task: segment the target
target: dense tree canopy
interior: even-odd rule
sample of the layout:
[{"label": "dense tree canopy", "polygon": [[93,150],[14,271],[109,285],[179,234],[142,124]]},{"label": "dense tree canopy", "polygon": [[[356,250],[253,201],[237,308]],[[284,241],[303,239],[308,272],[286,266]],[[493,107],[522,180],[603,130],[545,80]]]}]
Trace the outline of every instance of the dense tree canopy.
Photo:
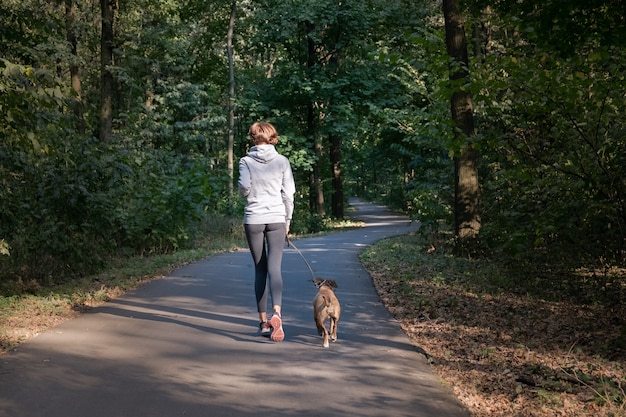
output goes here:
[{"label": "dense tree canopy", "polygon": [[[443,228],[454,223],[454,160],[469,142],[477,152],[482,226],[477,241],[490,252],[513,257],[539,253],[557,254],[553,259],[601,266],[623,264],[626,239],[625,81],[626,35],[623,1],[460,1],[467,41],[467,77],[449,77],[457,69],[447,55],[443,13],[433,2],[385,1],[284,1],[238,0],[233,40],[234,90],[234,158],[246,153],[248,125],[263,118],[276,124],[281,135],[280,150],[292,160],[299,190],[293,232],[313,230],[325,216],[344,217],[343,203],[348,194],[374,198],[406,210],[429,227]],[[105,253],[145,253],[175,250],[191,242],[195,224],[214,214],[240,213],[240,206],[229,198],[229,75],[227,41],[232,1],[164,0],[111,3],[111,39],[103,39],[101,2],[4,0],[0,8],[0,283],[29,278],[46,280],[54,273],[87,272],[106,260]],[[451,121],[449,102],[454,92],[472,94],[475,132],[470,138]],[[108,96],[111,110],[107,120],[102,110]],[[110,135],[102,135],[102,125],[110,121]],[[110,61],[103,58],[102,50],[111,50]],[[110,78],[111,89],[101,88]]]}]

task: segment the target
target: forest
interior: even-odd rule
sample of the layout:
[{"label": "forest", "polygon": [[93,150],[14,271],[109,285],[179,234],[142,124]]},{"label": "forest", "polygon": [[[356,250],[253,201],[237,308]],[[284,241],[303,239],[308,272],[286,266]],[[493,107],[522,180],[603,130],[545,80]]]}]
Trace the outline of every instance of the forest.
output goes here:
[{"label": "forest", "polygon": [[[273,122],[281,136],[277,149],[290,159],[297,185],[296,207],[290,233],[297,235],[326,231],[332,223],[351,218],[347,198],[354,195],[389,206],[419,222],[429,253],[451,248],[445,262],[463,262],[457,283],[489,272],[478,267],[486,259],[503,265],[519,292],[552,302],[574,297],[586,306],[600,306],[614,337],[611,341],[596,340],[600,358],[622,358],[626,349],[626,326],[623,303],[626,290],[626,3],[621,0],[494,0],[360,0],[134,0],[3,0],[0,4],[0,298],[11,299],[98,273],[115,261],[175,253],[191,247],[217,223],[238,229],[244,206],[236,192],[237,164],[249,147],[248,127],[259,119]],[[417,290],[397,297],[423,312],[434,307]],[[413,243],[405,241],[388,249],[409,262]],[[610,379],[616,394],[609,399],[624,411],[624,387]],[[583,310],[562,308],[564,321]],[[425,276],[427,259],[412,264]],[[451,304],[448,293],[440,297],[440,309]]]},{"label": "forest", "polygon": [[108,256],[171,252],[189,245],[204,218],[239,214],[242,202],[233,194],[236,161],[247,152],[247,126],[260,119],[274,122],[282,138],[278,149],[290,158],[299,187],[293,233],[318,231],[328,218],[344,218],[346,195],[359,195],[404,210],[430,230],[452,229],[459,252],[528,260],[539,253],[573,268],[589,267],[608,280],[612,267],[623,265],[626,227],[625,79],[625,5],[619,0],[544,2],[501,0],[494,2],[470,1],[251,1],[139,0],[134,2],[5,0],[0,7],[0,118],[0,258],[2,291],[12,291],[15,279],[44,281],[55,275],[87,274],[107,262]]}]

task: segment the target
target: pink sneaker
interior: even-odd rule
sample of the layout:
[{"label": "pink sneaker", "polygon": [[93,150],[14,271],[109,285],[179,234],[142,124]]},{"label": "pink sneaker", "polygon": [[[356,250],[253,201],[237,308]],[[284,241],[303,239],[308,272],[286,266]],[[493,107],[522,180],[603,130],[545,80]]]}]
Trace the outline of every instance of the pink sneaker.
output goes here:
[{"label": "pink sneaker", "polygon": [[270,320],[270,324],[273,330],[270,336],[270,339],[275,342],[279,342],[283,341],[285,336],[284,331],[282,325],[282,320],[280,315],[275,312]]}]

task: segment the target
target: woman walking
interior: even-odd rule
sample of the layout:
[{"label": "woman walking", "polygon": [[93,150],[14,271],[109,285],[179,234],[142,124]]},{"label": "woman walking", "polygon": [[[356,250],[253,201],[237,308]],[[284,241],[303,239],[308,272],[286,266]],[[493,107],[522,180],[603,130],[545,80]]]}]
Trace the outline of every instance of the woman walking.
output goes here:
[{"label": "woman walking", "polygon": [[[249,135],[253,145],[246,156],[239,160],[239,193],[247,199],[244,215],[244,227],[247,240],[255,266],[255,288],[260,334],[270,337],[272,341],[279,342],[284,340],[281,312],[283,285],[281,266],[283,250],[293,212],[295,187],[291,166],[287,158],[276,151],[275,146],[278,141],[278,133],[272,124],[265,122],[256,122],[249,128]],[[273,314],[269,321],[267,317],[268,293],[271,298]]]}]

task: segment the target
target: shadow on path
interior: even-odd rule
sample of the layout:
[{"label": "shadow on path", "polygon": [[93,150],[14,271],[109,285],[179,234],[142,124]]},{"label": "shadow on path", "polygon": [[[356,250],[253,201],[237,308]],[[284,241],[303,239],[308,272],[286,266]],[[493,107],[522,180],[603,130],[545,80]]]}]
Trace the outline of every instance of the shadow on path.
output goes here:
[{"label": "shadow on path", "polygon": [[253,287],[253,266],[248,251],[234,252],[209,258],[177,270],[165,279],[154,282],[36,337],[13,352],[0,357],[0,417],[52,417],[295,416],[433,416],[465,417],[470,415],[432,373],[418,347],[414,346],[380,302],[368,274],[359,263],[358,256],[363,248],[384,237],[412,232],[418,228],[406,218],[390,214],[382,207],[351,199],[356,215],[365,221],[365,227],[347,232],[299,240],[295,242],[318,276],[331,277],[339,283],[337,294],[343,306],[337,342],[324,349],[313,322],[311,301],[315,293],[310,272],[300,256],[292,249],[286,248],[283,263],[285,286],[283,312],[286,341],[276,344],[258,335]]}]

